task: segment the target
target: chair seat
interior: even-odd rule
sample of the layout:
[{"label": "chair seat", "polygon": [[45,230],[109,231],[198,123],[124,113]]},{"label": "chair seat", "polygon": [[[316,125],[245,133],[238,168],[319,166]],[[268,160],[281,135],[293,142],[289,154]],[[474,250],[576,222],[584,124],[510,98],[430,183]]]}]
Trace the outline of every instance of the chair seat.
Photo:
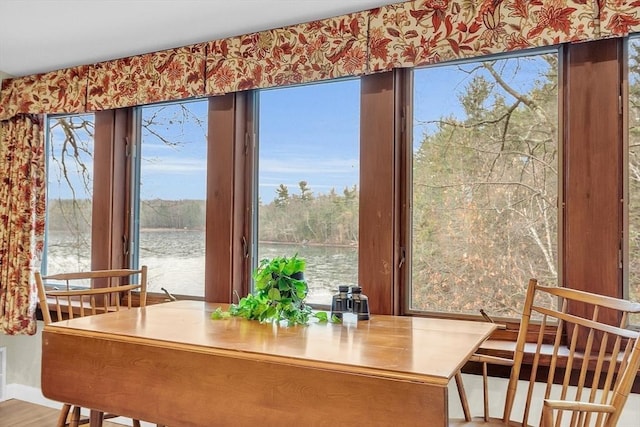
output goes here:
[{"label": "chair seat", "polygon": [[515,421],[506,422],[501,419],[497,418],[490,418],[486,422],[483,417],[475,417],[470,421],[466,421],[463,419],[453,419],[449,421],[449,426],[452,427],[523,427],[522,423],[514,422]]}]

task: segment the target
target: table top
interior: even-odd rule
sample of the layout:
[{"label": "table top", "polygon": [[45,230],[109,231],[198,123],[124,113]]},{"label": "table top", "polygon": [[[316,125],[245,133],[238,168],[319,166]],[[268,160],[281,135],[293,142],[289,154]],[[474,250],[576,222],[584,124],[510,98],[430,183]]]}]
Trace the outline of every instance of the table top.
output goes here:
[{"label": "table top", "polygon": [[319,368],[437,384],[445,386],[471,355],[496,327],[492,323],[445,319],[376,315],[371,315],[371,319],[353,324],[340,324],[312,322],[306,326],[285,327],[270,323],[265,324],[240,318],[211,319],[211,311],[228,305],[195,301],[176,301],[128,310],[56,322],[45,327],[45,332],[89,336],[111,340],[140,343],[153,346],[171,347],[181,350]]}]

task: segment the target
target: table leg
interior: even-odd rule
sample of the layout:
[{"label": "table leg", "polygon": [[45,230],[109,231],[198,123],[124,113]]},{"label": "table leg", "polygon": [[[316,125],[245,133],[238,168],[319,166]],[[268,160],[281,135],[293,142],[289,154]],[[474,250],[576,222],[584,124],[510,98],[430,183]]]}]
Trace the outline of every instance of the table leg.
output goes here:
[{"label": "table leg", "polygon": [[102,427],[103,421],[103,412],[95,410],[91,409],[93,410],[90,410],[90,427]]}]

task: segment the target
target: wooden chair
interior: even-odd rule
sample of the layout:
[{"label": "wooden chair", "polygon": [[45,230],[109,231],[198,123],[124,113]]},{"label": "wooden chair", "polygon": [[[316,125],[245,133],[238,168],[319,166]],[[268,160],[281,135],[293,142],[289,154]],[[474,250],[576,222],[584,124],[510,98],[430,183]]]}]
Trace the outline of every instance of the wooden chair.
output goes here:
[{"label": "wooden chair", "polygon": [[[483,363],[484,397],[484,417],[467,420],[451,420],[450,426],[529,426],[540,415],[540,426],[612,427],[616,426],[640,366],[640,333],[625,328],[630,313],[640,313],[640,304],[614,298],[566,288],[546,287],[538,284],[534,278],[529,283],[521,322],[513,358],[509,359],[479,354],[474,355],[472,360]],[[503,416],[499,419],[488,417],[487,363],[511,366],[511,372],[507,388]],[[537,405],[542,407],[541,413],[532,414],[533,393],[536,386],[544,390],[544,400]],[[523,410],[514,410],[519,380],[527,383],[527,388],[518,395],[525,396]],[[523,361],[532,368],[527,380],[520,380],[520,376],[523,371]],[[538,375],[541,366],[548,367],[548,374]],[[572,307],[572,314],[567,310]],[[614,318],[618,320],[605,322]]]},{"label": "wooden chair", "polygon": [[[38,292],[39,303],[45,325],[52,322],[51,309],[55,312],[57,321],[131,308],[133,291],[139,291],[139,306],[146,306],[147,266],[142,266],[139,270],[121,269],[58,274],[46,276],[42,276],[39,272],[34,273]],[[80,407],[64,404],[57,423],[57,427],[70,426],[74,427],[83,424],[89,423],[89,419],[80,418]],[[104,419],[116,417],[116,414],[102,414],[98,413],[98,417]],[[133,420],[134,427],[139,427],[141,423],[137,420]],[[137,283],[132,280],[134,276],[139,276]],[[99,425],[103,425],[100,419]]]}]

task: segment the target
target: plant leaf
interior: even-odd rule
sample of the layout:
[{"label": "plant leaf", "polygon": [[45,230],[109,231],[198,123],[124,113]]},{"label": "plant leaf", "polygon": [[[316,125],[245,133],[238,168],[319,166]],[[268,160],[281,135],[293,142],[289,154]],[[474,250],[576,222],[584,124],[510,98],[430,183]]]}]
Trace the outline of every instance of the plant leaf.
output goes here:
[{"label": "plant leaf", "polygon": [[281,293],[279,289],[275,288],[271,288],[268,293],[268,298],[275,301],[280,301],[281,297]]},{"label": "plant leaf", "polygon": [[328,322],[328,316],[327,312],[316,312],[314,315],[319,321],[323,323]]},{"label": "plant leaf", "polygon": [[216,310],[211,313],[211,318],[215,320],[226,319],[230,317],[231,313],[227,311],[223,311],[219,306]]}]

